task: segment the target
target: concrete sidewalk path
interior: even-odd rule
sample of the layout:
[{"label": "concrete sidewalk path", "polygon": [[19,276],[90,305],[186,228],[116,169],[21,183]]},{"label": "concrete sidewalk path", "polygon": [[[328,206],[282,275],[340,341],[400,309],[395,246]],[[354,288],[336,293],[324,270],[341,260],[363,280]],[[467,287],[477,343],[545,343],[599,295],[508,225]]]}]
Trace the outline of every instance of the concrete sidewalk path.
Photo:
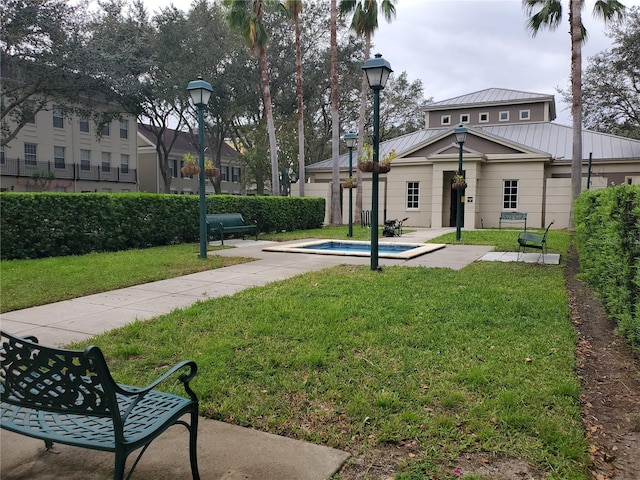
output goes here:
[{"label": "concrete sidewalk path", "polygon": [[[253,257],[256,261],[88,296],[52,304],[0,314],[2,328],[16,335],[35,335],[43,345],[59,346],[82,340],[137,320],[149,319],[176,309],[188,307],[198,301],[233,294],[246,288],[263,285],[307,272],[342,264],[369,265],[370,258],[305,254],[265,252],[261,249],[274,242],[240,240],[226,242],[239,248],[217,251],[218,255]],[[202,480],[326,480],[339,470],[350,455],[346,452],[270,434],[201,418],[198,442],[200,472]],[[93,480],[111,479],[113,464],[113,455],[60,445],[55,448],[59,454],[44,451],[44,442],[1,430],[1,462],[0,477],[4,480]],[[134,472],[133,479],[165,480],[189,479],[188,440],[186,429],[176,425],[152,443]],[[460,269],[489,252],[492,246],[447,246],[441,249],[409,260],[379,258],[379,266],[404,265]],[[402,236],[383,240],[410,243],[422,243],[453,229],[417,229]]]}]

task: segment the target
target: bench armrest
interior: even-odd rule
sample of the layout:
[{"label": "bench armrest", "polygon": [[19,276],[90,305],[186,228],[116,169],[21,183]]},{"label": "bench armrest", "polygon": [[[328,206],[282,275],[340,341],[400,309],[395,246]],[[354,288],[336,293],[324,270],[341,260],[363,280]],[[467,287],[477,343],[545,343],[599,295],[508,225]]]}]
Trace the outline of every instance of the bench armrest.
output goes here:
[{"label": "bench armrest", "polygon": [[185,360],[175,365],[154,381],[145,387],[138,387],[122,385],[117,385],[116,387],[119,393],[126,395],[138,395],[142,396],[179,371],[187,367],[189,368],[189,372],[184,372],[180,374],[179,379],[183,384],[186,391],[192,399],[196,399],[194,392],[189,388],[189,383],[195,376],[197,372],[197,364],[193,361]]}]

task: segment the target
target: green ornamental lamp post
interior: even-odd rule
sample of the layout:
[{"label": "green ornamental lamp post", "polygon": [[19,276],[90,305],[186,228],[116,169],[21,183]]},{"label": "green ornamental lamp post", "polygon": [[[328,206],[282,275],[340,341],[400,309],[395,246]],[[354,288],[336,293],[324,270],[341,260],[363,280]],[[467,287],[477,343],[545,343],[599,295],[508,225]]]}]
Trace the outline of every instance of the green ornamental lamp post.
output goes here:
[{"label": "green ornamental lamp post", "polygon": [[379,270],[378,261],[378,212],[379,180],[379,122],[380,100],[380,91],[385,88],[386,83],[392,70],[389,62],[382,58],[382,54],[377,53],[373,59],[368,59],[362,67],[366,75],[369,86],[374,92],[373,138],[373,159],[374,166],[372,182],[371,237],[371,270]]},{"label": "green ornamental lamp post", "polygon": [[[349,151],[349,178],[351,179],[353,175],[352,155],[353,149],[356,145],[357,141],[357,134],[350,132],[343,135],[343,140]],[[353,188],[349,188],[349,212],[348,237],[353,237],[353,212],[352,208],[353,196]]]},{"label": "green ornamental lamp post", "polygon": [[[456,140],[459,146],[458,174],[463,176],[463,146],[466,140],[467,134],[467,130],[462,123],[454,131]],[[462,187],[457,190],[456,226],[456,241],[461,241],[462,213]]]},{"label": "green ornamental lamp post", "polygon": [[208,102],[213,89],[210,83],[204,81],[200,75],[197,80],[189,82],[187,89],[195,106],[198,108],[198,135],[199,165],[200,169],[199,176],[199,198],[200,202],[199,206],[200,220],[200,247],[199,258],[203,259],[207,258],[207,238],[206,215],[205,178],[204,157],[204,109]]}]

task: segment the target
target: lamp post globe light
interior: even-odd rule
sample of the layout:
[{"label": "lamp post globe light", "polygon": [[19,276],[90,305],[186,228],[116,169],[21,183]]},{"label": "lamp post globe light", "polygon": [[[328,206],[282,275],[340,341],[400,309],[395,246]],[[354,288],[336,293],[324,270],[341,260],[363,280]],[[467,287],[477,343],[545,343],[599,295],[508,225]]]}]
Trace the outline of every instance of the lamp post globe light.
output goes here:
[{"label": "lamp post globe light", "polygon": [[379,175],[378,167],[379,159],[379,122],[380,100],[380,91],[385,88],[386,83],[392,70],[389,62],[382,58],[382,54],[377,53],[373,59],[368,59],[362,67],[366,75],[369,86],[373,90],[374,96],[373,133],[373,158],[374,168],[372,182],[371,241],[371,270],[379,270],[378,261],[378,217]]},{"label": "lamp post globe light", "polygon": [[[467,130],[462,123],[454,131],[456,141],[459,145],[458,174],[463,176],[463,146],[466,140],[467,134]],[[456,242],[461,240],[462,207],[462,189],[460,188],[456,190],[457,192],[456,224]]]},{"label": "lamp post globe light", "polygon": [[[349,178],[351,179],[353,175],[352,155],[353,149],[356,145],[357,141],[357,133],[350,132],[343,135],[343,140],[349,151]],[[348,217],[349,221],[348,228],[348,237],[353,237],[353,213],[352,209],[353,193],[353,188],[349,188],[349,213]]]},{"label": "lamp post globe light", "polygon": [[200,247],[199,258],[204,259],[207,257],[207,239],[206,216],[205,176],[204,159],[204,109],[208,102],[213,89],[210,83],[204,81],[200,75],[197,80],[189,82],[187,89],[195,106],[198,108],[198,139],[199,161],[200,172],[199,173],[199,190],[200,236]]}]

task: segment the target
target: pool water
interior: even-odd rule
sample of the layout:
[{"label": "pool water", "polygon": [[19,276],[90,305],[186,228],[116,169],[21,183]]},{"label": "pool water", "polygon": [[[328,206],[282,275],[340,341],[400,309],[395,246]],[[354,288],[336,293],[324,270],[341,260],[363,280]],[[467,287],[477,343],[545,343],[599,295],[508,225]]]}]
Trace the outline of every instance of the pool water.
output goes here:
[{"label": "pool water", "polygon": [[[358,256],[364,256],[369,257],[371,254],[371,247],[370,242],[358,241],[315,240],[293,244],[281,245],[266,247],[262,250],[269,251],[295,253],[309,253],[329,255]],[[394,242],[379,242],[378,247],[378,256],[384,258],[409,259],[443,248],[445,244],[418,244]]]}]

